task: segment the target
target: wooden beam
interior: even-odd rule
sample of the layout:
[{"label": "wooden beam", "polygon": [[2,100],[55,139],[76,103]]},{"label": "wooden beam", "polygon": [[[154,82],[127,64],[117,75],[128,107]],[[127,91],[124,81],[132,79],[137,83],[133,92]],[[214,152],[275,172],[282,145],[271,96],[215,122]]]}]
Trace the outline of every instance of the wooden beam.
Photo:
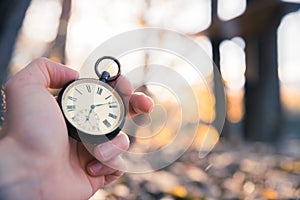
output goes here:
[{"label": "wooden beam", "polygon": [[[258,34],[262,31],[268,28],[274,20],[275,19],[281,19],[283,15],[287,13],[300,8],[300,4],[292,4],[286,3],[276,0],[270,0],[266,1],[251,1],[248,5],[245,13],[238,17],[227,21],[223,21],[216,17],[214,17],[211,26],[206,30],[198,33],[195,35],[206,35],[213,40],[215,39],[220,40],[229,39],[235,37],[235,36],[248,37]],[[288,7],[289,9],[284,9]]]}]

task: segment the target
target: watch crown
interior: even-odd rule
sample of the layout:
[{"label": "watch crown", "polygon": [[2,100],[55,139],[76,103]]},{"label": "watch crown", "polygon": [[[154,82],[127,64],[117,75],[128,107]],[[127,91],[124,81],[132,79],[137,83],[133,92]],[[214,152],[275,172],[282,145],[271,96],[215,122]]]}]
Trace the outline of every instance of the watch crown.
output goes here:
[{"label": "watch crown", "polygon": [[109,72],[105,71],[102,72],[104,73],[102,73],[100,78],[99,79],[100,81],[105,82],[105,83],[109,80],[110,76]]}]

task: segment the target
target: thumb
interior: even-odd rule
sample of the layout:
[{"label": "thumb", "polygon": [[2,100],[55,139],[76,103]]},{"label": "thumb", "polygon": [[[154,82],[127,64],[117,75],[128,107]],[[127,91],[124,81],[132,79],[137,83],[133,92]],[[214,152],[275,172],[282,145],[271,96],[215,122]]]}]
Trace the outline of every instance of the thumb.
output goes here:
[{"label": "thumb", "polygon": [[[34,130],[38,131],[45,127],[39,127],[39,124],[45,124],[45,122],[56,124],[56,126],[50,126],[53,129],[47,128],[54,133],[59,133],[63,129],[65,125],[60,112],[59,111],[59,107],[55,100],[47,88],[60,88],[70,81],[78,78],[78,72],[68,68],[64,65],[53,62],[45,58],[39,58],[30,63],[29,65],[19,72],[8,81],[5,86],[6,104],[5,127],[21,130],[22,134],[26,130],[31,133],[32,140],[36,139]],[[33,125],[35,125],[35,129],[31,129]],[[29,134],[23,136],[29,138]],[[10,132],[17,132],[15,129]]]},{"label": "thumb", "polygon": [[35,85],[43,86],[46,88],[60,88],[70,81],[78,78],[78,72],[58,63],[56,63],[46,58],[38,58],[32,62],[25,68],[18,73],[7,82],[6,87],[9,91],[10,86],[14,86]]}]

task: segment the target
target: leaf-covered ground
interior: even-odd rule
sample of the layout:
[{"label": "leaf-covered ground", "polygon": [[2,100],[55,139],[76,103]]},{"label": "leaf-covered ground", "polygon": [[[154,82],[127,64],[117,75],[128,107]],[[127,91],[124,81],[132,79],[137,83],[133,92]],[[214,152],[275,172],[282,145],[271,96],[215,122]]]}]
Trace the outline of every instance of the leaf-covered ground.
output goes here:
[{"label": "leaf-covered ground", "polygon": [[300,145],[299,140],[285,143],[275,147],[264,143],[246,143],[234,144],[221,141],[211,153],[203,159],[199,159],[197,150],[195,149],[186,152],[178,161],[164,169],[152,173],[142,174],[125,174],[123,178],[116,182],[98,191],[92,199],[96,200],[105,199],[117,199],[132,200],[139,199],[144,200],[161,199],[165,200],[180,199],[275,199],[300,199]]}]

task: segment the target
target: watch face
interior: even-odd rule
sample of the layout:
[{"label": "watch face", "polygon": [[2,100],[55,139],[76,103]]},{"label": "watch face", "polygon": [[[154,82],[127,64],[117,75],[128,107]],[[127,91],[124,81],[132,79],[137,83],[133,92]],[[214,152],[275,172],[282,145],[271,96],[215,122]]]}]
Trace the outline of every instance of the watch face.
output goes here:
[{"label": "watch face", "polygon": [[118,93],[114,90],[107,84],[96,79],[80,79],[73,82],[67,86],[63,93],[61,100],[61,106],[65,116],[68,121],[78,130],[85,133],[93,135],[103,135],[111,133],[119,127],[124,119],[125,115],[125,110],[123,102],[121,98]]}]

